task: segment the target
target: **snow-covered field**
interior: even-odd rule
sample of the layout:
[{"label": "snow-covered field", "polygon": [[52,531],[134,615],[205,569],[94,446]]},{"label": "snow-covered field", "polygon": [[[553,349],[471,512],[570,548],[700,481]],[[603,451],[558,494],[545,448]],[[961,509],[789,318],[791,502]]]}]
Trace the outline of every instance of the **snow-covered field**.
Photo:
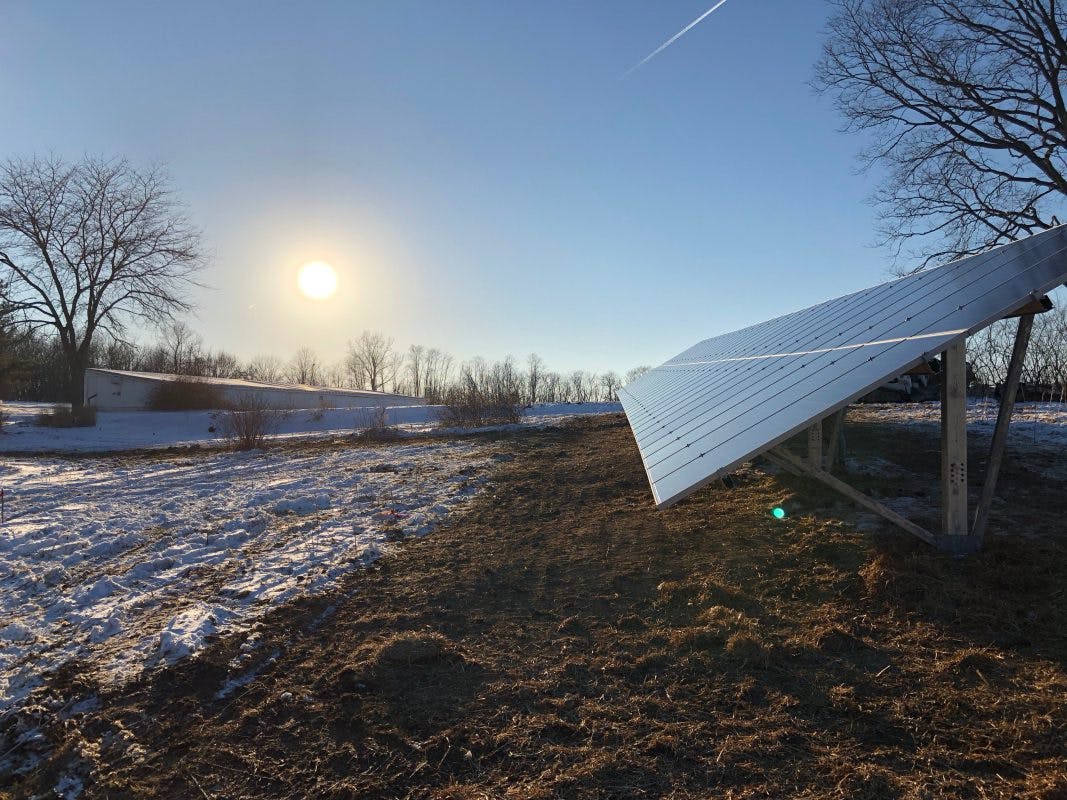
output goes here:
[{"label": "snow-covered field", "polygon": [[[0,453],[83,452],[105,452],[137,449],[192,446],[220,446],[225,444],[217,412],[206,411],[188,412],[99,412],[96,427],[61,429],[39,427],[33,423],[36,415],[49,408],[47,404],[23,403],[7,403],[0,407],[7,419],[0,434]],[[273,438],[282,439],[325,437],[352,433],[371,426],[376,410],[352,409],[296,410],[286,415]],[[535,404],[525,410],[523,424],[531,425],[546,424],[564,417],[622,411],[620,403]],[[441,406],[411,406],[386,408],[387,423],[409,433],[436,432]]]},{"label": "snow-covered field", "polygon": [[[300,595],[321,592],[404,537],[424,534],[481,490],[497,451],[492,445],[460,437],[398,441],[387,446],[280,449],[237,453],[202,447],[226,443],[210,428],[218,424],[212,412],[101,412],[95,428],[53,429],[34,426],[34,416],[48,406],[7,403],[0,450],[18,454],[0,460],[0,488],[4,493],[6,520],[0,527],[0,715],[27,697],[47,672],[76,657],[104,680],[122,680],[196,651],[212,634],[248,628],[265,611]],[[370,411],[334,410],[289,413],[276,436],[285,439],[312,439],[353,433],[372,424]],[[522,425],[545,425],[568,416],[621,410],[617,403],[535,406],[525,414]],[[437,407],[388,408],[388,423],[412,434],[436,430]],[[164,454],[99,455],[105,453],[194,445],[202,449]],[[59,453],[94,454],[64,459]]]},{"label": "snow-covered field", "polygon": [[104,679],[121,680],[155,664],[169,662],[195,651],[212,633],[245,628],[268,609],[303,594],[323,591],[345,573],[372,560],[399,537],[426,534],[439,520],[466,503],[483,487],[495,453],[493,446],[465,439],[439,439],[367,449],[342,448],[232,452],[203,451],[166,457],[144,456],[7,458],[0,469],[0,481],[6,490],[7,521],[0,529],[0,713],[17,703],[42,681],[42,673],[76,657]]}]

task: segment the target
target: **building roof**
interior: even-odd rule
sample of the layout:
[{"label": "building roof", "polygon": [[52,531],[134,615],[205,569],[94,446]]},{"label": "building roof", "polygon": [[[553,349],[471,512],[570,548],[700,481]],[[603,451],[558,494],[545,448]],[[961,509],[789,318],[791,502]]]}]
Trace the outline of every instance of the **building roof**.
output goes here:
[{"label": "building roof", "polygon": [[101,368],[91,368],[87,371],[158,382],[178,380],[191,380],[221,386],[306,392],[319,394],[323,393],[365,397],[406,397],[406,395],[395,393],[318,386],[303,384],[276,384],[240,379],[210,377],[120,370]]}]

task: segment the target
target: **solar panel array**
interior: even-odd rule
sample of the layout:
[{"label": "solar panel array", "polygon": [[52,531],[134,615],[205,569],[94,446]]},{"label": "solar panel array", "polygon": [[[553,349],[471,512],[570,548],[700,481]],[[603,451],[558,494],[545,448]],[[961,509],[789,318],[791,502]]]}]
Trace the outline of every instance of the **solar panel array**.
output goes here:
[{"label": "solar panel array", "polygon": [[885,382],[930,359],[951,344],[997,320],[1067,280],[1067,226],[1060,226],[992,250],[894,280],[747,328],[700,342],[621,389],[619,395],[641,452],[657,506],[666,507],[831,414]]}]

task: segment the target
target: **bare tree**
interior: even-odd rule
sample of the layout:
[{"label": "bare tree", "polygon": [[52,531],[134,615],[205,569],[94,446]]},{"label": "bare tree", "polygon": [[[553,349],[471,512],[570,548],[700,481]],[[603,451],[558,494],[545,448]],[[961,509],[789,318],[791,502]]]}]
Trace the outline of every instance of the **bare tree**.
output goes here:
[{"label": "bare tree", "polygon": [[281,361],[273,355],[258,355],[251,360],[245,370],[246,377],[251,380],[267,383],[278,383],[284,378],[284,371]]},{"label": "bare tree", "polygon": [[1014,329],[1010,321],[1004,320],[989,326],[968,338],[967,343],[967,359],[979,381],[989,386],[995,387],[1002,383],[1006,378],[1014,334]]},{"label": "bare tree", "polygon": [[[23,378],[23,365],[20,357],[18,337],[10,323],[12,315],[11,307],[4,299],[6,295],[4,286],[0,283],[0,399],[8,399],[19,388]],[[2,414],[0,414],[0,423],[2,423]]]},{"label": "bare tree", "polygon": [[816,66],[815,89],[831,95],[851,130],[868,132],[874,144],[861,155],[865,163],[885,169],[886,177],[874,197],[881,207],[883,233],[898,255],[909,241],[927,264],[942,257],[965,255],[1051,226],[1067,195],[1067,107],[1064,96],[1064,71],[1067,66],[1067,10],[1055,0],[837,0],[822,58]]},{"label": "bare tree", "polygon": [[551,403],[559,402],[563,399],[561,389],[563,382],[561,375],[557,372],[551,371],[544,372],[540,381],[539,391],[540,395],[539,398],[540,402]]},{"label": "bare tree", "polygon": [[202,338],[196,333],[183,321],[176,320],[164,327],[162,335],[161,345],[168,355],[168,362],[167,371],[175,375],[189,375],[198,373],[197,363],[201,358],[203,346]]},{"label": "bare tree", "polygon": [[576,403],[585,403],[588,399],[588,391],[589,381],[585,370],[575,370],[570,375],[568,379],[570,391],[569,400]]},{"label": "bare tree", "polygon": [[1025,380],[1044,386],[1049,400],[1064,396],[1064,385],[1067,380],[1067,307],[1062,306],[1035,318],[1028,354],[1024,368]]},{"label": "bare tree", "polygon": [[507,355],[502,361],[496,362],[489,368],[489,389],[498,395],[516,398],[513,402],[520,403],[523,386],[525,382],[524,378],[518,369],[513,356]]},{"label": "bare tree", "polygon": [[646,365],[641,365],[628,370],[625,377],[623,385],[628,385],[651,369],[652,368]]},{"label": "bare tree", "polygon": [[358,340],[349,342],[346,364],[357,386],[375,391],[383,391],[391,369],[395,363],[393,359],[393,340],[378,332],[364,331]]},{"label": "bare tree", "polygon": [[57,333],[68,373],[68,399],[77,408],[84,403],[84,377],[95,336],[101,332],[119,341],[126,326],[131,320],[154,324],[190,309],[186,294],[203,262],[197,232],[186,221],[174,199],[167,178],[159,169],[137,170],[124,160],[110,161],[89,158],[72,165],[55,158],[7,161],[0,170],[0,278],[8,283],[9,299],[22,320],[32,328],[52,328]]},{"label": "bare tree", "polygon": [[425,355],[424,382],[424,396],[433,401],[439,401],[444,395],[451,381],[453,370],[453,360],[452,356],[436,348],[427,348]]},{"label": "bare tree", "polygon": [[101,365],[109,369],[131,371],[138,367],[142,356],[137,346],[129,342],[123,341],[109,340],[105,346],[101,360]]},{"label": "bare tree", "polygon": [[612,402],[618,400],[617,391],[621,383],[618,374],[613,371],[604,372],[600,377],[600,382],[603,389],[603,401]]},{"label": "bare tree", "polygon": [[528,404],[533,404],[538,402],[538,391],[541,385],[545,369],[544,361],[536,353],[532,353],[528,356],[526,377],[527,387],[526,395]]},{"label": "bare tree", "polygon": [[235,354],[221,350],[214,353],[210,353],[205,356],[205,371],[201,373],[211,377],[228,379],[238,377],[241,371],[240,361]]},{"label": "bare tree", "polygon": [[386,365],[385,377],[383,381],[383,387],[388,383],[391,391],[395,394],[399,394],[407,392],[406,387],[404,369],[405,358],[403,354],[398,352],[393,351],[387,360]]},{"label": "bare tree", "polygon": [[459,382],[469,386],[478,391],[485,391],[490,384],[490,366],[488,361],[479,355],[461,364]]},{"label": "bare tree", "polygon": [[317,354],[310,347],[302,347],[294,355],[289,364],[288,377],[293,383],[308,385],[317,385],[321,383],[321,366]]},{"label": "bare tree", "polygon": [[407,369],[412,395],[417,397],[422,396],[424,379],[425,360],[424,362],[425,348],[421,345],[411,345],[408,350],[407,363]]},{"label": "bare tree", "polygon": [[347,383],[347,370],[343,362],[337,362],[322,370],[322,377],[324,385],[335,388],[345,388]]}]

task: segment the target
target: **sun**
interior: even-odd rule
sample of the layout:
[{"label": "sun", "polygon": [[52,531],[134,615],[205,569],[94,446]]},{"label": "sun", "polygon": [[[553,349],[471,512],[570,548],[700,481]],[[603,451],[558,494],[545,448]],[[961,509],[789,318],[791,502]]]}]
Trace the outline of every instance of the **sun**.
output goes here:
[{"label": "sun", "polygon": [[297,281],[300,291],[306,296],[313,299],[322,300],[327,299],[333,295],[337,288],[337,276],[335,270],[327,263],[323,261],[310,261],[299,268]]}]

